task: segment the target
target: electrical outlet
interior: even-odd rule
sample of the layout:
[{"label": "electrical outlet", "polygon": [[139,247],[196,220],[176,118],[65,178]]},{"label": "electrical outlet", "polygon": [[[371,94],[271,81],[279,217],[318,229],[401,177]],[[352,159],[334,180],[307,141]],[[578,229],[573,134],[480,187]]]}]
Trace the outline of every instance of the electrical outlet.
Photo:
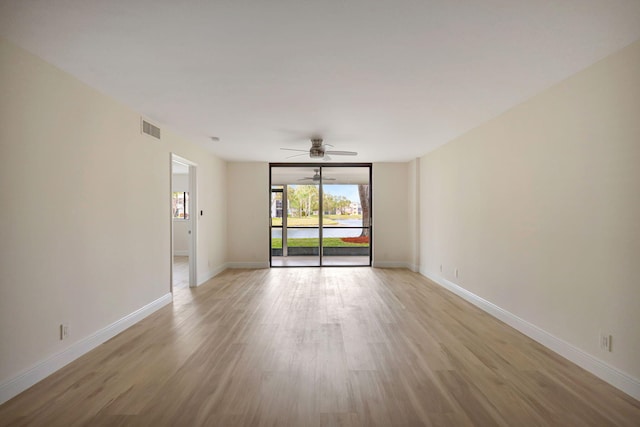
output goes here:
[{"label": "electrical outlet", "polygon": [[611,352],[612,350],[612,335],[605,333],[601,332],[600,335],[600,339],[599,344],[600,342],[600,348],[605,351]]},{"label": "electrical outlet", "polygon": [[68,324],[64,323],[60,325],[60,340],[63,340],[67,338],[68,336],[69,331],[69,327]]}]

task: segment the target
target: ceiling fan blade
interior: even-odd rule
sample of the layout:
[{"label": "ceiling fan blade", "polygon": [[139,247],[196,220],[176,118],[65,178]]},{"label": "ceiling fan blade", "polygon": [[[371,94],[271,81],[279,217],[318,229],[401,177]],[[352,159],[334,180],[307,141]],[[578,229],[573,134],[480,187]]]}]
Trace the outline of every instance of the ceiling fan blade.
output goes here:
[{"label": "ceiling fan blade", "polygon": [[326,154],[326,151],[324,157],[323,155],[323,160],[326,161],[331,161],[332,159],[331,157]]},{"label": "ceiling fan blade", "polygon": [[288,159],[302,156],[306,156],[307,154],[308,153],[304,153],[302,154],[298,154],[290,156],[288,156],[284,159]]},{"label": "ceiling fan blade", "polygon": [[279,148],[282,150],[291,151],[295,151],[307,153],[310,151],[308,150],[295,149],[285,148]]},{"label": "ceiling fan blade", "polygon": [[335,155],[339,155],[354,156],[358,154],[357,152],[351,151],[343,151],[335,150],[331,150],[329,151],[325,151],[325,155],[328,154]]},{"label": "ceiling fan blade", "polygon": [[337,179],[335,178],[324,178],[323,176],[322,180],[325,181],[334,181]]},{"label": "ceiling fan blade", "polygon": [[303,177],[305,178],[298,179],[298,181],[311,180],[313,180],[313,177]]}]

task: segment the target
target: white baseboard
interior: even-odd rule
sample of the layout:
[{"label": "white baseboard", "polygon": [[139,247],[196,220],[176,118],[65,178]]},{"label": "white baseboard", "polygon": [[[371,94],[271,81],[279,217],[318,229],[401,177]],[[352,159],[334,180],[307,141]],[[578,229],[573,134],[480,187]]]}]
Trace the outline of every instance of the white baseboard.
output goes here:
[{"label": "white baseboard", "polygon": [[0,405],[12,398],[93,349],[151,314],[172,301],[172,294],[168,293],[102,329],[87,337],[70,345],[67,349],[42,361],[35,366],[0,384]]},{"label": "white baseboard", "polygon": [[640,381],[576,347],[488,301],[450,281],[437,275],[426,272],[422,268],[420,273],[429,279],[459,296],[531,338],[546,347],[562,356],[634,398],[640,401]]},{"label": "white baseboard", "polygon": [[405,268],[410,270],[414,272],[418,272],[419,270],[417,265],[410,263],[398,261],[374,261],[371,265],[375,268]]},{"label": "white baseboard", "polygon": [[375,268],[403,268],[410,269],[410,265],[408,263],[399,261],[373,261],[372,266]]},{"label": "white baseboard", "polygon": [[229,262],[228,264],[227,262],[227,267],[231,269],[260,269],[269,268],[269,262]]},{"label": "white baseboard", "polygon": [[173,256],[189,256],[189,251],[187,250],[174,250]]},{"label": "white baseboard", "polygon": [[228,265],[225,263],[201,275],[199,275],[198,280],[198,285],[196,286],[199,286],[216,276],[228,268]]}]

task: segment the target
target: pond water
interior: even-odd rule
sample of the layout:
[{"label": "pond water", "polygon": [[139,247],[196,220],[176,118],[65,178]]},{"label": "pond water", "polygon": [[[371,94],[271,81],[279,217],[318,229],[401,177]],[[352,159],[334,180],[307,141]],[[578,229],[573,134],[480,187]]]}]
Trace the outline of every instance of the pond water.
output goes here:
[{"label": "pond water", "polygon": [[[327,226],[323,228],[323,237],[355,237],[360,236],[362,229],[338,229],[332,228],[337,226],[356,227],[362,227],[362,219],[352,219],[350,220],[337,220],[338,224],[334,226]],[[287,231],[288,238],[315,238],[319,237],[319,229],[310,227],[308,228],[288,228],[288,233]],[[282,228],[272,228],[272,238],[282,238]]]}]

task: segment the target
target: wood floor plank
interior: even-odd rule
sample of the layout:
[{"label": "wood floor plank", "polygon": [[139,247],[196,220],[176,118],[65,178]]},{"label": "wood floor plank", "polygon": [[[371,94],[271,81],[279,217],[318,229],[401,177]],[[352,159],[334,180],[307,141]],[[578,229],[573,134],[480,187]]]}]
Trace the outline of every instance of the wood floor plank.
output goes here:
[{"label": "wood floor plank", "polygon": [[197,289],[176,289],[173,302],[0,407],[0,426],[385,426],[640,426],[640,403],[423,277],[407,270],[360,268],[301,268],[297,269],[227,270]]}]

